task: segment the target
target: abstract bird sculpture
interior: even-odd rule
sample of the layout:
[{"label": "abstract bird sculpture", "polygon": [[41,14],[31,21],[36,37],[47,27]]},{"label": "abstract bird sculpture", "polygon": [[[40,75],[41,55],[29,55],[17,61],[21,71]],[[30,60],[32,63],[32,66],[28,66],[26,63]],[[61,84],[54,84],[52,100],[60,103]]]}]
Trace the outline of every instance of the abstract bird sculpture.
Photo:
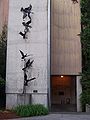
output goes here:
[{"label": "abstract bird sculpture", "polygon": [[23,19],[24,19],[28,16],[30,20],[31,18],[30,13],[33,13],[31,11],[32,7],[31,3],[30,6],[24,9],[22,6],[21,11],[22,13],[23,11]]},{"label": "abstract bird sculpture", "polygon": [[[26,36],[30,29],[28,29],[33,27],[29,24],[32,22],[31,15],[32,13],[33,15],[32,9],[32,5],[30,3],[29,7],[25,8],[21,7],[21,10],[20,10],[23,14],[23,22],[22,23],[25,28],[24,30],[24,34],[23,32],[19,32],[19,34],[24,38],[22,39],[27,39],[27,37]],[[25,18],[28,17],[29,19],[29,21],[27,22],[25,22]]]},{"label": "abstract bird sculpture", "polygon": [[27,57],[31,55],[24,54],[21,50],[20,50],[19,50],[22,56],[21,59],[25,59]]},{"label": "abstract bird sculpture", "polygon": [[27,79],[27,75],[28,74],[24,73],[24,81],[28,80]]},{"label": "abstract bird sculpture", "polygon": [[78,1],[78,0],[72,0],[74,4],[79,2]]},{"label": "abstract bird sculpture", "polygon": [[31,25],[28,25],[31,23],[31,19],[30,21],[26,22],[27,23],[23,22],[22,23],[25,28],[24,31],[25,33],[29,32],[29,28],[32,28]]},{"label": "abstract bird sculpture", "polygon": [[25,39],[26,37],[26,33],[28,33],[24,31],[24,32],[23,34],[20,30],[19,34],[24,37],[22,38]]},{"label": "abstract bird sculpture", "polygon": [[24,83],[25,86],[28,86],[28,82],[33,81],[31,80],[37,79],[35,77],[28,80],[25,80]]},{"label": "abstract bird sculpture", "polygon": [[22,22],[23,26],[33,28],[29,25],[31,22],[31,20],[27,22],[25,23],[26,22]]},{"label": "abstract bird sculpture", "polygon": [[25,67],[22,69],[23,71],[27,69],[26,68],[32,67],[32,63],[35,61],[33,59],[30,63],[30,58],[26,63]]}]

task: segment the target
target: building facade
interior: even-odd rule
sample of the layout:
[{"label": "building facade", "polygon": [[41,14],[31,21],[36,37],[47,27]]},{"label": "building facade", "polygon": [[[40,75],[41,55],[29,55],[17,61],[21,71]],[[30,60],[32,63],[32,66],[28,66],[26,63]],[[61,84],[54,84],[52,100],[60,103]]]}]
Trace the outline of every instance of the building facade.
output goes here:
[{"label": "building facade", "polygon": [[[15,0],[9,0],[9,4],[8,27],[8,31],[7,52],[6,85],[6,107],[11,108],[20,104],[35,104],[39,103],[49,107],[53,111],[58,109],[60,111],[81,111],[80,99],[81,89],[80,81],[81,65],[81,49],[80,36],[77,35],[81,32],[80,21],[80,1],[78,0],[78,3],[75,3],[71,0]],[[26,55],[25,59],[22,59],[22,55],[20,51],[22,51],[24,55]],[[32,62],[31,66],[26,65],[30,62]]]},{"label": "building facade", "polygon": [[6,24],[7,24],[8,20],[8,0],[0,0],[0,33],[2,31],[2,27]]},{"label": "building facade", "polygon": [[52,101],[51,99],[52,104],[65,104],[64,108],[68,102],[69,101],[71,105],[71,106],[75,105],[78,112],[80,109],[79,96],[81,92],[81,88],[80,83],[79,76],[78,76],[81,72],[81,46],[80,37],[78,36],[78,32],[79,34],[81,30],[80,23],[80,1],[78,0],[78,3],[73,4],[72,0],[51,0],[51,87],[52,85],[51,91]]}]

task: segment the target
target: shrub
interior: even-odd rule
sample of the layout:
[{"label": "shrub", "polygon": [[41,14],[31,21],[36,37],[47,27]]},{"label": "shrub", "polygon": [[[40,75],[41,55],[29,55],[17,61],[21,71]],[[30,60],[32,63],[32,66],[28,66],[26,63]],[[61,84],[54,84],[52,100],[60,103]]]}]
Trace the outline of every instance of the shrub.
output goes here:
[{"label": "shrub", "polygon": [[86,104],[89,104],[90,106],[90,89],[86,90],[83,90],[82,94],[81,92],[80,102],[81,100],[82,110],[83,112],[86,111]]},{"label": "shrub", "polygon": [[48,113],[48,109],[42,105],[40,104],[36,104],[34,105],[20,105],[16,107],[13,109],[16,113],[18,115],[22,117],[36,116],[47,115]]},{"label": "shrub", "polygon": [[82,59],[83,57],[82,62],[82,76],[81,81],[82,89],[81,100],[80,98],[82,105],[82,110],[85,111],[85,108],[86,104],[90,104],[90,0],[80,0],[81,4],[81,37],[82,53]]},{"label": "shrub", "polygon": [[84,105],[89,104],[90,106],[90,90],[84,90],[81,95],[81,100],[80,98],[82,105]]},{"label": "shrub", "polygon": [[5,81],[0,75],[0,87],[5,85]]},{"label": "shrub", "polygon": [[0,108],[6,107],[5,106],[5,81],[0,75]]},{"label": "shrub", "polygon": [[0,74],[3,79],[7,78],[6,77],[6,56],[7,42],[7,27],[8,26],[4,25],[1,33],[0,34]]}]

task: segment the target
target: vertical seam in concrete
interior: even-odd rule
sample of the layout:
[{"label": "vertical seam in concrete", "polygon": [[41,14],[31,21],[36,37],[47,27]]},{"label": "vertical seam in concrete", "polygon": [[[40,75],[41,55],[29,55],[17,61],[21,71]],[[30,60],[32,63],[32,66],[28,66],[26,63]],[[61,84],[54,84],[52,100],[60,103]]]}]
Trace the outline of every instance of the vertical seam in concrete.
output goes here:
[{"label": "vertical seam in concrete", "polygon": [[47,99],[49,100],[47,100],[49,109],[51,105],[50,98],[50,37],[51,39],[50,34],[50,6],[51,0],[47,0],[48,8],[47,15],[48,13],[48,19],[47,17],[48,21],[47,26],[48,30],[48,34],[47,32],[48,36],[47,40],[48,38],[47,45],[47,56],[48,54],[47,59],[47,87],[48,91],[47,89],[48,94],[46,95],[48,95]]}]

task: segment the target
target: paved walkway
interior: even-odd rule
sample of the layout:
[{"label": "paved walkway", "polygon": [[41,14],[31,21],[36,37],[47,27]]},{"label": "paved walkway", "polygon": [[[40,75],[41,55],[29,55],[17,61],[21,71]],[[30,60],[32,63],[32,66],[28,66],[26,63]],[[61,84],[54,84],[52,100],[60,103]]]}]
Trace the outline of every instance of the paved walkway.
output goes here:
[{"label": "paved walkway", "polygon": [[85,113],[83,114],[84,113],[78,114],[80,113],[77,113],[73,114],[51,114],[44,116],[39,117],[41,116],[38,117],[28,117],[30,118],[26,117],[28,118],[24,118],[12,119],[15,120],[90,120],[90,113],[86,114]]}]

